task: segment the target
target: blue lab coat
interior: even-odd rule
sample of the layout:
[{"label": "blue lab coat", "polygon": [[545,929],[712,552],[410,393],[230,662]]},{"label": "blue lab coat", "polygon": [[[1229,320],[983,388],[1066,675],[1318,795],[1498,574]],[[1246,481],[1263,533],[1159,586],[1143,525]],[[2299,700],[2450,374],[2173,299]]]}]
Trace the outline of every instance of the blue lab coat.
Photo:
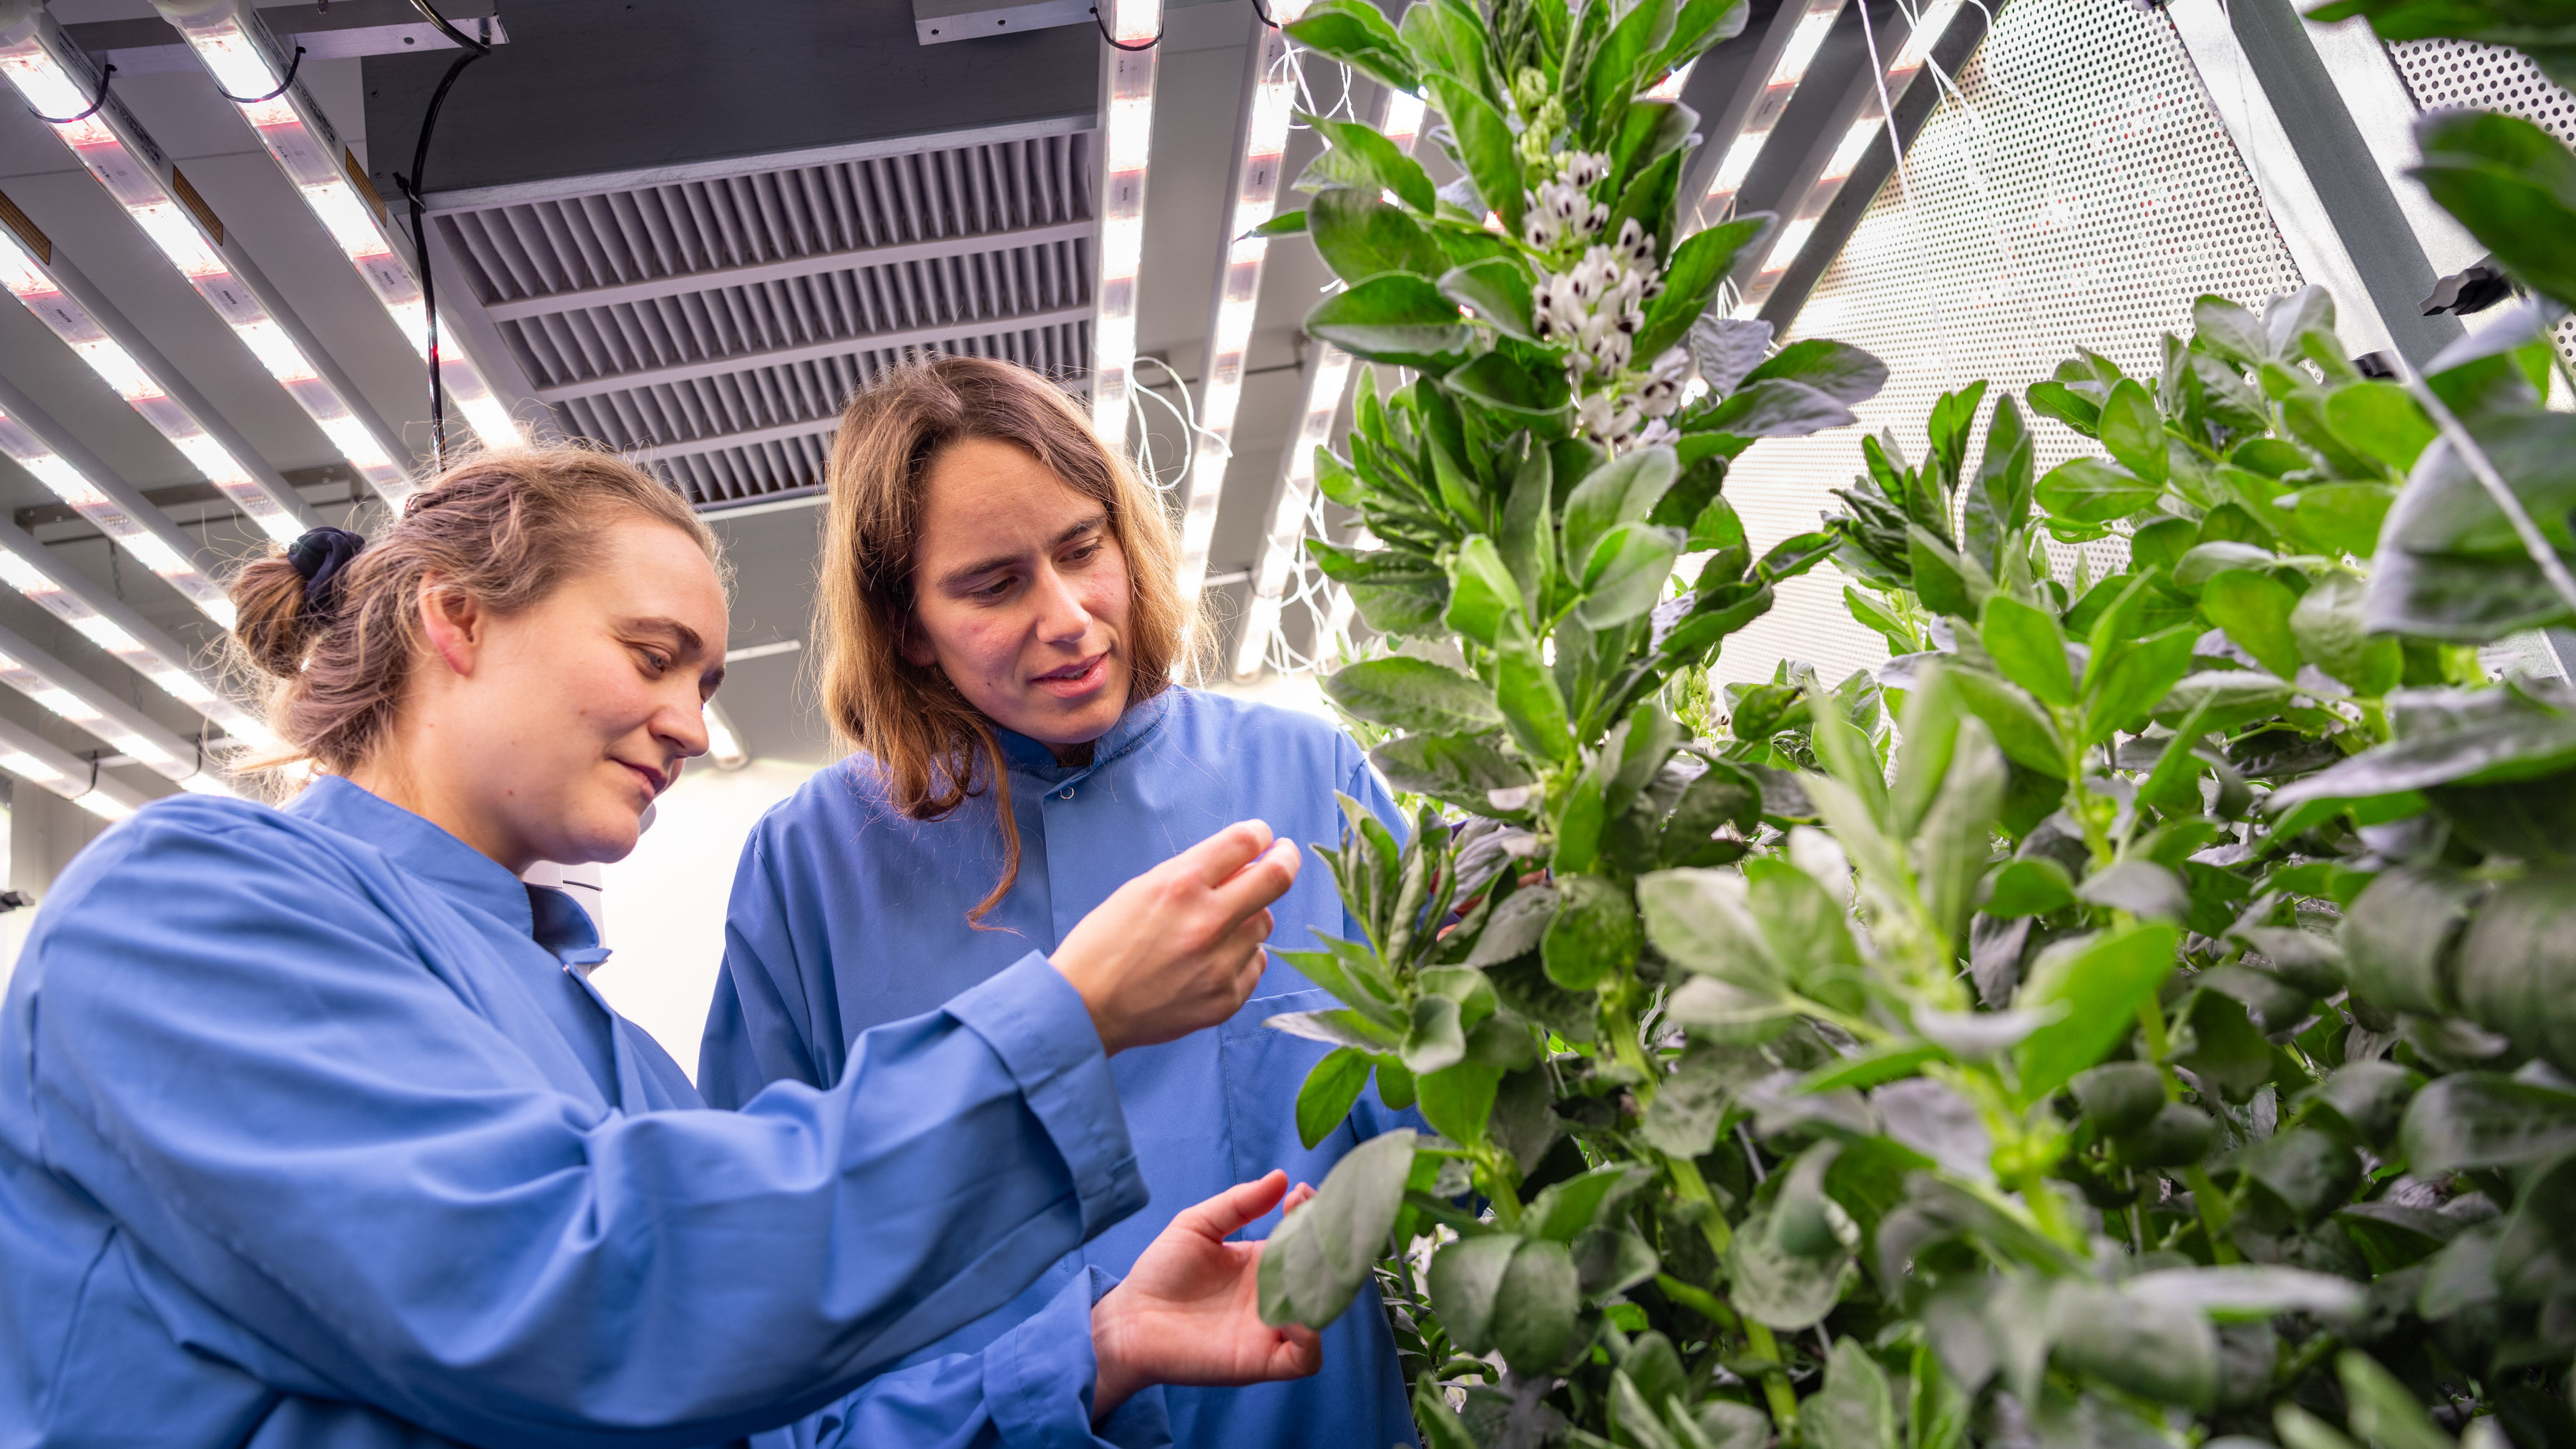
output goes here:
[{"label": "blue lab coat", "polygon": [[[1257,818],[1298,845],[1338,842],[1344,822],[1333,793],[1352,795],[1401,832],[1397,810],[1356,745],[1316,718],[1219,695],[1172,689],[1134,707],[1097,743],[1091,765],[1063,768],[1042,743],[1001,731],[1022,855],[1017,883],[977,929],[965,917],[998,880],[1003,858],[994,794],[972,797],[944,821],[910,821],[887,804],[876,768],[862,755],[822,772],[763,818],[745,847],[729,910],[726,954],[703,1049],[698,1086],[715,1105],[748,1101],[777,1079],[829,1087],[851,1069],[855,1039],[995,978],[1026,951],[1047,951],[1120,885],[1234,821]],[[1102,1234],[1002,1312],[936,1346],[935,1353],[971,1351],[1020,1320],[1087,1263],[1121,1275],[1178,1211],[1277,1167],[1314,1184],[1358,1141],[1419,1118],[1389,1112],[1370,1095],[1315,1151],[1301,1145],[1294,1098],[1327,1046],[1262,1027],[1267,1016],[1340,1005],[1275,955],[1249,1003],[1218,1029],[1119,1055],[1110,1063],[1154,1206]],[[1166,1388],[1174,1441],[1206,1449],[1379,1449],[1416,1442],[1390,1332],[1373,1285],[1324,1334],[1324,1368],[1311,1379],[1236,1389]],[[1274,906],[1273,948],[1312,948],[1317,930],[1357,939],[1328,870],[1309,853],[1293,890]],[[1266,1237],[1275,1211],[1244,1235]]]},{"label": "blue lab coat", "polygon": [[[187,795],[154,803],[92,843],[55,884],[0,1010],[0,1448],[57,1443],[286,1446],[707,1444],[805,1419],[773,1439],[874,1445],[1091,1444],[1089,1306],[1107,1279],[1066,1280],[1049,1266],[1146,1200],[1106,1057],[1078,994],[1033,951],[987,982],[857,1041],[833,1091],[785,1083],[724,1112],[706,1110],[681,1070],[576,974],[606,955],[582,910],[559,892],[532,887],[429,822],[333,777],[279,809]],[[855,1387],[1019,1295],[1044,1274],[1054,1289],[1022,1332]],[[1113,1414],[1102,1432],[1132,1445],[1160,1437],[1159,1390]]]}]

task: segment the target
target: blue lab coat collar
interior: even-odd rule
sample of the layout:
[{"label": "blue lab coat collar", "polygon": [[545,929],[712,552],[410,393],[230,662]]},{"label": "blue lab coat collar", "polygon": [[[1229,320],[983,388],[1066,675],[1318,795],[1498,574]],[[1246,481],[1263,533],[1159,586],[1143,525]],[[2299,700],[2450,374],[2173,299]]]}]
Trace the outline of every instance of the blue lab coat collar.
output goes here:
[{"label": "blue lab coat collar", "polygon": [[531,939],[569,966],[594,967],[609,956],[589,915],[564,892],[526,884],[501,865],[441,827],[338,776],[322,776],[285,807],[288,813],[372,844],[391,861],[461,903],[472,906]]},{"label": "blue lab coat collar", "polygon": [[1174,685],[1127,709],[1109,731],[1095,741],[1092,759],[1088,764],[1068,766],[1058,763],[1049,745],[1006,729],[995,730],[1008,769],[1013,773],[1030,775],[1052,787],[1073,784],[1135,750],[1156,732],[1168,714],[1175,697],[1186,692]]}]

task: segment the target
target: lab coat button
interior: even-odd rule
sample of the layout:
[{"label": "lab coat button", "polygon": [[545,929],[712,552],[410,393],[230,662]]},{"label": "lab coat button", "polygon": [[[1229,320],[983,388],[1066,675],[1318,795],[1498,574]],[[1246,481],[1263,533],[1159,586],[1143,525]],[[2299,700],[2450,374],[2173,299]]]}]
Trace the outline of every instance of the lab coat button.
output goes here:
[{"label": "lab coat button", "polygon": [[1068,787],[1061,791],[1059,798],[1066,800],[1072,799],[1074,795],[1074,791],[1072,787]]}]

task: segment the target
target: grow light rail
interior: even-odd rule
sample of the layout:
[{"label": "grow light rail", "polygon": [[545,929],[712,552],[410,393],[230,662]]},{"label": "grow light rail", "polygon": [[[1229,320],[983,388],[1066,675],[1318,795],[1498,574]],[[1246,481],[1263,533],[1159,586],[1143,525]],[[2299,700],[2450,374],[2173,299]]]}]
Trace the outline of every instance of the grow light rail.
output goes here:
[{"label": "grow light rail", "polygon": [[106,87],[104,75],[41,6],[11,7],[19,18],[0,31],[0,69],[22,98],[288,394],[299,404],[346,461],[381,495],[397,505],[412,489],[397,444],[299,320],[277,295],[211,210],[129,111]]},{"label": "grow light rail", "polygon": [[[226,99],[231,100],[299,195],[423,362],[429,360],[432,334],[419,274],[426,261],[414,254],[410,238],[392,224],[384,202],[303,83],[293,77],[278,40],[245,0],[223,0],[212,6],[155,0],[165,19],[176,28]],[[443,308],[437,330],[440,383],[486,448],[522,446],[528,437],[460,338],[450,315]]]}]

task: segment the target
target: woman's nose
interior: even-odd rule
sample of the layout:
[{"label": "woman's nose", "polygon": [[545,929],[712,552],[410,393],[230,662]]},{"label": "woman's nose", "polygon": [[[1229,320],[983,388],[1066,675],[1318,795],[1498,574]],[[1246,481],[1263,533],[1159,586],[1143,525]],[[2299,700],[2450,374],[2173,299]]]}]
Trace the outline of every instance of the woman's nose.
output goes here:
[{"label": "woman's nose", "polygon": [[1069,580],[1050,567],[1041,574],[1033,594],[1039,612],[1037,624],[1040,638],[1052,642],[1077,640],[1087,633],[1093,618]]}]

